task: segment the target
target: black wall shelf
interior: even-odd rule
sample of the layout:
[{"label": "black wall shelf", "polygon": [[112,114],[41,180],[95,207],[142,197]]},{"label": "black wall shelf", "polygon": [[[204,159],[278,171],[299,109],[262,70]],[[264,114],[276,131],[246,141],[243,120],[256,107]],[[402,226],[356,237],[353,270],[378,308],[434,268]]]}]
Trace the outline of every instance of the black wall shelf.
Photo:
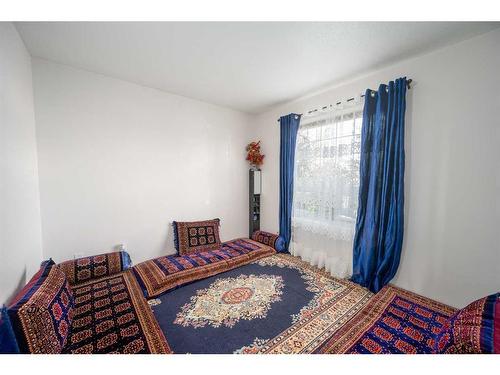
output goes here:
[{"label": "black wall shelf", "polygon": [[256,230],[260,230],[261,199],[261,170],[249,170],[249,238]]}]

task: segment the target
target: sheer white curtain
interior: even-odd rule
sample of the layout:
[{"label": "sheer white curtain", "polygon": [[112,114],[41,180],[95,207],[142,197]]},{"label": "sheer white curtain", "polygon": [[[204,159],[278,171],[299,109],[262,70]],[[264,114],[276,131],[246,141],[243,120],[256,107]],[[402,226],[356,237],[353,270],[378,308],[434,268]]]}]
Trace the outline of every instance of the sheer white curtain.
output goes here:
[{"label": "sheer white curtain", "polygon": [[292,237],[290,247],[290,252],[319,267],[323,267],[336,277],[349,277],[352,273],[352,250],[358,201],[360,149],[362,117],[362,109],[359,105],[352,108],[309,119],[303,119],[298,132],[295,158],[292,224]]}]

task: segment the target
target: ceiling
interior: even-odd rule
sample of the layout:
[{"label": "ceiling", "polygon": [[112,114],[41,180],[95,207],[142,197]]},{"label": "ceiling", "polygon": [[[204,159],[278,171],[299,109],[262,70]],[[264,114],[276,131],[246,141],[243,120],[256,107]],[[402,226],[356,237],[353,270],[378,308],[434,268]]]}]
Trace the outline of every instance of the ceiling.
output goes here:
[{"label": "ceiling", "polygon": [[260,113],[274,105],[291,100],[385,65],[481,34],[499,27],[500,23],[418,22],[397,23],[385,22],[291,22],[207,22],[103,22],[21,22],[15,24],[31,55],[192,98],[250,113]]}]

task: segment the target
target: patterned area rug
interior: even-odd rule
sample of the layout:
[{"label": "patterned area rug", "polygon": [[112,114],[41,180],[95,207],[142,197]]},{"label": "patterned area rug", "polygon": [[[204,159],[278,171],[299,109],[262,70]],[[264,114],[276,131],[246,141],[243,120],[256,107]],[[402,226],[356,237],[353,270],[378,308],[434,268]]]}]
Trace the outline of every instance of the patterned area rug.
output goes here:
[{"label": "patterned area rug", "polygon": [[291,255],[277,254],[238,268],[181,287],[149,301],[155,315],[174,353],[312,353],[365,306],[372,295],[369,291],[348,281],[337,279]]},{"label": "patterned area rug", "polygon": [[358,315],[339,330],[315,352],[320,353],[364,353],[387,354],[392,353],[403,354],[432,353],[434,345],[434,337],[444,323],[456,310],[453,308],[416,294],[388,285],[375,295],[372,299]]}]

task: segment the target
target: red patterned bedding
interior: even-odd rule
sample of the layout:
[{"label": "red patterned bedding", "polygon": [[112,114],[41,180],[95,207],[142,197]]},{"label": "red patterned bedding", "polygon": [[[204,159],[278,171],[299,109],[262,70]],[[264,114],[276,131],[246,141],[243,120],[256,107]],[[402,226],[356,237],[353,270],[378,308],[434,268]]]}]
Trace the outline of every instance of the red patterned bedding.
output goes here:
[{"label": "red patterned bedding", "polygon": [[444,323],[452,316],[456,309],[430,299],[396,287],[388,285],[373,297],[361,311],[332,336],[318,349],[316,353],[350,353],[354,354],[367,353],[382,354],[397,353],[401,354],[434,353],[435,335],[439,333]]},{"label": "red patterned bedding", "polygon": [[223,243],[219,250],[213,250],[185,255],[181,256],[173,255],[161,257],[143,262],[133,267],[133,271],[146,297],[151,298],[182,285],[230,270],[276,253],[275,249],[269,246],[247,238],[242,238]]},{"label": "red patterned bedding", "polygon": [[73,287],[75,302],[74,316],[70,335],[62,353],[83,354],[115,354],[119,353],[126,354],[169,354],[171,350],[163,334],[132,273],[128,270],[117,274],[79,284]]}]

